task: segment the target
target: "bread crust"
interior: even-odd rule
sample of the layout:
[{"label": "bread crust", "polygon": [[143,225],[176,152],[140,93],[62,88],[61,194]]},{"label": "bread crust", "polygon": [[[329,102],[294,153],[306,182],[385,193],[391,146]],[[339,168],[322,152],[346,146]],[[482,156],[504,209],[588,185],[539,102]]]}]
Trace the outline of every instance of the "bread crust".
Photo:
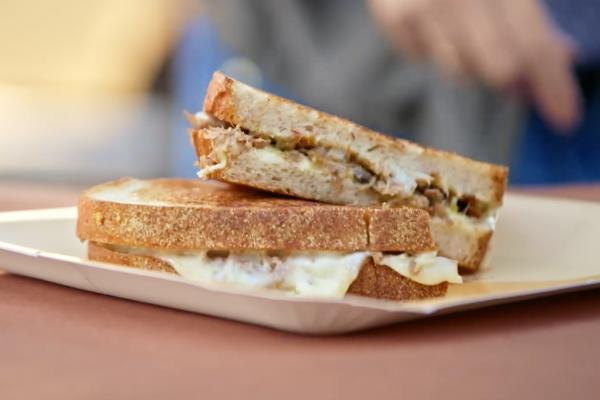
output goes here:
[{"label": "bread crust", "polygon": [[433,236],[439,251],[439,255],[453,259],[458,261],[461,271],[468,272],[472,272],[478,270],[484,258],[488,248],[489,243],[493,234],[493,230],[476,226],[463,226],[459,225],[455,222],[440,218],[435,217],[430,220],[430,225]]},{"label": "bread crust", "polygon": [[[169,250],[196,250],[200,249],[233,250],[356,251],[391,251],[414,252],[429,251],[435,248],[429,225],[429,216],[425,211],[406,207],[391,209],[364,207],[338,206],[275,196],[267,193],[221,185],[213,185],[197,180],[162,179],[145,181],[122,179],[91,188],[81,195],[78,207],[77,236],[81,239],[100,243],[142,248]],[[112,201],[105,199],[108,194],[134,186],[138,188],[124,201]]]},{"label": "bread crust", "polygon": [[220,119],[227,121],[232,121],[236,119],[234,98],[231,95],[232,91],[232,87],[234,80],[217,70],[213,75],[213,76],[206,91],[203,107],[204,111],[209,114],[222,116]]},{"label": "bread crust", "polygon": [[[362,267],[356,279],[349,288],[347,294],[359,295],[374,298],[392,300],[413,300],[443,296],[447,292],[448,283],[446,282],[436,285],[423,285],[406,278],[386,266],[375,265],[370,258]],[[88,242],[88,258],[92,260],[116,264],[148,270],[159,271],[176,274],[175,270],[167,263],[155,257],[149,256],[144,256],[122,253],[104,247],[92,242]]]},{"label": "bread crust", "polygon": [[[347,120],[328,114],[246,85],[216,71],[208,87],[204,103],[204,112],[218,119],[253,132],[274,136],[273,127],[265,122],[269,113],[276,115],[278,128],[282,130],[292,130],[308,135],[316,134],[319,138],[319,143],[340,145],[345,148],[350,149],[367,157],[366,161],[376,165],[375,159],[393,158],[398,160],[403,159],[404,164],[418,171],[441,174],[447,184],[459,193],[475,195],[483,201],[501,204],[508,177],[508,169],[503,166],[476,161],[453,153],[425,147],[402,139],[389,137]],[[368,148],[378,148],[371,152],[364,152]]]},{"label": "bread crust", "polygon": [[93,242],[88,242],[88,258],[91,260],[127,266],[147,270],[164,272],[173,274],[177,274],[176,270],[167,263],[155,257],[130,254],[115,251]]},{"label": "bread crust", "polygon": [[381,299],[396,300],[413,300],[444,296],[447,291],[448,286],[448,282],[444,282],[437,285],[423,285],[409,279],[399,274],[392,269],[384,265],[375,264],[370,258],[362,267],[360,272],[356,279],[349,287],[347,294],[352,294]]}]

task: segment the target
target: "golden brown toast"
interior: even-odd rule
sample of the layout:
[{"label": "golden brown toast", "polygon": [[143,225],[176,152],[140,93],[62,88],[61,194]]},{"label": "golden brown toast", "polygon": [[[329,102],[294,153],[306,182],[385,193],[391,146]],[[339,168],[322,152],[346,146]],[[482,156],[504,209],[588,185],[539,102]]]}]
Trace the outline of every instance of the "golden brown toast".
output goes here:
[{"label": "golden brown toast", "polygon": [[180,251],[202,249],[227,250],[357,251],[425,252],[435,249],[428,224],[429,217],[425,211],[407,207],[394,208],[337,206],[277,196],[267,193],[221,184],[213,184],[195,180],[161,179],[144,181],[127,178],[93,187],[82,194],[78,208],[77,236],[82,240],[141,248]]}]

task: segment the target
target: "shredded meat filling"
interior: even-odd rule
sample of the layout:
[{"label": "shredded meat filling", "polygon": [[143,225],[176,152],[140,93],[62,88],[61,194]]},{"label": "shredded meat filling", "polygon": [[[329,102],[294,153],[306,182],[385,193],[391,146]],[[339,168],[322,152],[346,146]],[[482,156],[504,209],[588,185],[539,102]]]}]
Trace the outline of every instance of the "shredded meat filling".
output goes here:
[{"label": "shredded meat filling", "polygon": [[402,197],[379,192],[378,187],[385,185],[386,179],[375,172],[353,154],[338,148],[318,146],[313,137],[307,136],[296,130],[292,130],[292,135],[284,138],[271,139],[240,130],[240,135],[235,135],[235,140],[237,145],[262,149],[269,146],[279,149],[292,161],[297,161],[305,157],[315,164],[325,168],[331,173],[334,178],[332,182],[341,188],[341,179],[352,179],[356,184],[377,192],[382,202],[392,207],[407,206],[424,209],[432,215],[444,218],[448,216],[449,209],[463,214],[474,219],[478,219],[485,215],[489,208],[489,204],[479,201],[474,195],[464,195],[459,197],[451,190],[447,192],[439,186],[439,180],[437,176],[432,176],[432,181],[418,180],[417,187],[412,195],[408,197]]},{"label": "shredded meat filling", "polygon": [[363,167],[359,165],[357,165],[353,167],[353,177],[358,183],[363,184],[370,184],[375,179],[375,175],[367,170]]}]

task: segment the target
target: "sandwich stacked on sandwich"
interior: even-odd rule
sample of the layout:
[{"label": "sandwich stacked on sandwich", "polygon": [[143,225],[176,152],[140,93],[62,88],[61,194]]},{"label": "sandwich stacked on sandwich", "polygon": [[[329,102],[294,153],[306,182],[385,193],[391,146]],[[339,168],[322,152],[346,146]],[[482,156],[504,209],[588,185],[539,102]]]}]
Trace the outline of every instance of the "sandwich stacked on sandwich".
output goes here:
[{"label": "sandwich stacked on sandwich", "polygon": [[253,187],[268,191],[329,203],[366,206],[381,205],[392,208],[407,206],[426,211],[431,217],[431,229],[440,254],[458,261],[461,268],[475,271],[480,265],[488,247],[507,181],[507,168],[475,161],[453,154],[419,146],[405,140],[390,138],[348,121],[261,91],[216,72],[208,88],[203,112],[189,116],[192,126],[191,137],[199,159],[200,176]]},{"label": "sandwich stacked on sandwich", "polygon": [[375,206],[338,206],[276,196],[263,192],[194,180],[149,180],[122,179],[91,188],[82,194],[78,209],[77,235],[88,242],[89,259],[176,274],[189,280],[204,283],[219,283],[255,289],[270,289],[308,296],[341,297],[352,294],[384,299],[405,300],[440,296],[446,293],[448,282],[461,283],[456,262],[436,255],[435,247],[429,227],[429,215],[424,210],[402,206],[387,208]]}]

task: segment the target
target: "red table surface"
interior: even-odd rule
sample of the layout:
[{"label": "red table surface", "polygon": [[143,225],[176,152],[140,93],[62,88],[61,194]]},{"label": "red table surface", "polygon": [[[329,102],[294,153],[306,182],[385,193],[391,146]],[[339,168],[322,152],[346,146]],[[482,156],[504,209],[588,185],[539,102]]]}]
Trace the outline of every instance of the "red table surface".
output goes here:
[{"label": "red table surface", "polygon": [[[381,398],[432,399],[501,398],[588,399],[600,397],[600,290],[592,290],[416,321],[349,335],[329,337],[304,337],[235,322],[108,297],[4,273],[0,278],[0,399],[123,399],[180,398],[377,399]],[[0,184],[0,209],[72,205],[76,200],[76,192],[65,189]],[[535,189],[538,193],[600,201],[600,185]]]}]

